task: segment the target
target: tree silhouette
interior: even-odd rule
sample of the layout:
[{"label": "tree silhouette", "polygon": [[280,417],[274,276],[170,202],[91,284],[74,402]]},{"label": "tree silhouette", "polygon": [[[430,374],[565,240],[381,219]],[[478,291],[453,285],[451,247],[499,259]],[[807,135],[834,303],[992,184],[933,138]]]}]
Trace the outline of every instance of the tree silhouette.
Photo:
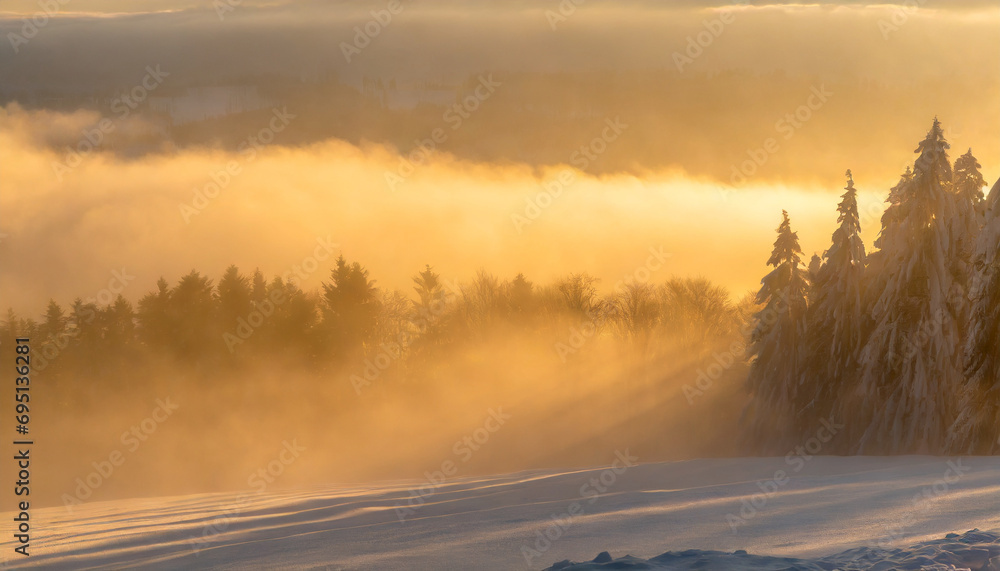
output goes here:
[{"label": "tree silhouette", "polygon": [[443,303],[444,291],[439,275],[434,272],[430,265],[426,265],[425,269],[412,278],[414,284],[414,290],[417,294],[418,298],[414,303],[419,313],[424,313],[429,314],[432,310],[432,304]]},{"label": "tree silhouette", "polygon": [[357,261],[349,265],[342,254],[336,261],[336,266],[331,272],[331,283],[322,283],[323,294],[322,301],[323,327],[328,345],[337,356],[362,349],[365,343],[370,341],[375,327],[378,310],[378,292],[374,281],[368,279],[368,273]]},{"label": "tree silhouette", "polygon": [[272,347],[293,357],[308,357],[312,355],[311,350],[314,345],[311,340],[318,318],[315,298],[308,295],[294,283],[276,276],[268,286],[268,296],[275,305],[274,313],[267,321],[268,328],[262,338],[263,342]]},{"label": "tree silhouette", "polygon": [[851,381],[855,376],[859,365],[858,359],[866,337],[868,322],[863,296],[866,258],[857,204],[857,195],[850,169],[845,192],[837,209],[839,226],[832,235],[832,246],[824,253],[820,267],[816,270],[810,292],[810,306],[808,310],[808,358],[798,404],[800,414],[817,418],[826,418],[833,414],[838,418],[844,418],[847,411],[837,409],[838,400],[848,402],[842,398],[855,388]]},{"label": "tree silhouette", "polygon": [[101,311],[101,319],[104,330],[104,339],[109,351],[113,351],[124,348],[131,344],[135,336],[135,315],[132,305],[123,295],[119,294],[114,302]]},{"label": "tree silhouette", "polygon": [[753,396],[744,413],[748,431],[745,436],[754,447],[765,452],[784,452],[789,439],[795,435],[800,386],[806,355],[806,297],[808,286],[805,269],[801,263],[801,250],[796,232],[792,232],[787,211],[782,211],[783,219],[777,230],[778,235],[772,254],[766,264],[774,268],[763,280],[756,301],[765,307],[756,315],[757,325],[752,334],[748,353],[752,356],[747,385]]},{"label": "tree silhouette", "polygon": [[939,451],[955,413],[956,395],[962,379],[959,323],[955,317],[955,277],[949,269],[949,221],[955,214],[955,202],[951,191],[952,172],[940,123],[935,119],[931,129],[915,151],[919,154],[911,176],[902,182],[891,199],[896,205],[893,226],[884,229],[878,243],[884,257],[877,268],[879,274],[875,282],[881,290],[873,292],[876,300],[871,310],[875,326],[862,354],[861,394],[862,406],[856,421],[866,426],[858,450],[894,453]]},{"label": "tree silhouette", "polygon": [[[225,271],[217,286],[218,314],[221,328],[225,331],[236,328],[238,319],[247,317],[254,307],[254,302],[261,303],[264,298],[254,299],[250,278],[241,274],[236,265],[231,265]],[[256,272],[255,278],[260,273]]]},{"label": "tree silhouette", "polygon": [[524,322],[538,310],[538,304],[534,294],[534,285],[526,279],[523,273],[518,273],[513,280],[508,283],[506,296],[510,305],[510,312],[513,319],[517,321]]},{"label": "tree silhouette", "polygon": [[139,339],[148,346],[156,348],[165,348],[172,335],[172,324],[168,315],[170,295],[168,282],[161,276],[157,282],[157,291],[149,293],[141,298],[138,305],[138,318],[139,322],[138,333]]},{"label": "tree silhouette", "polygon": [[959,415],[950,429],[949,450],[958,453],[995,454],[1000,450],[1000,178],[991,190],[987,203],[989,207],[985,213],[985,222],[972,258],[974,275],[971,291],[972,303],[969,332],[964,354],[967,382],[962,392],[962,400]]},{"label": "tree silhouette", "polygon": [[216,304],[211,280],[194,270],[184,276],[170,292],[167,302],[167,317],[171,330],[170,343],[176,355],[185,358],[200,358],[216,352],[222,341],[222,333],[216,326]]},{"label": "tree silhouette", "polygon": [[666,335],[673,337],[683,346],[689,350],[698,347],[706,347],[708,340],[726,335],[732,330],[734,325],[730,305],[729,294],[725,288],[716,285],[704,278],[671,278],[661,288],[662,322]]},{"label": "tree silhouette", "polygon": [[40,329],[42,339],[38,340],[48,343],[55,343],[66,334],[68,319],[60,306],[54,300],[50,300],[47,306]]},{"label": "tree silhouette", "polygon": [[566,308],[570,311],[578,314],[584,318],[597,309],[598,304],[596,293],[596,285],[599,279],[584,273],[570,274],[566,279],[559,282],[556,287],[561,295]]},{"label": "tree silhouette", "polygon": [[624,285],[621,290],[615,293],[611,301],[615,324],[621,337],[633,343],[636,348],[642,353],[647,349],[651,333],[658,323],[660,316],[660,307],[658,303],[655,288],[647,283],[630,282]]}]

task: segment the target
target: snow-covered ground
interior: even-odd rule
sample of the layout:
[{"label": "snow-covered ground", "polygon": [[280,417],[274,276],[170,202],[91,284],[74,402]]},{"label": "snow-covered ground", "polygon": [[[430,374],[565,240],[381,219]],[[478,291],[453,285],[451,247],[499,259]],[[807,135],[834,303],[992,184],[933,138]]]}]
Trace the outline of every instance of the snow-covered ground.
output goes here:
[{"label": "snow-covered ground", "polygon": [[[974,534],[905,550],[915,543],[941,539],[952,532],[1000,530],[1000,457],[950,458],[924,457],[816,457],[717,459],[632,465],[625,452],[609,454],[609,466],[587,470],[526,472],[499,476],[358,486],[336,486],[290,491],[256,491],[100,502],[77,506],[71,513],[60,506],[33,510],[31,558],[12,559],[11,534],[4,533],[3,556],[8,566],[33,565],[64,568],[389,569],[543,569],[564,560],[589,561],[605,550],[611,555],[574,569],[608,568],[599,562],[629,554],[664,568],[835,569],[835,559],[818,559],[865,546],[881,555],[931,569],[930,560],[918,556],[958,550],[974,570],[1000,549],[995,534]],[[750,555],[804,558],[813,561],[755,558]],[[877,569],[905,568],[890,561]],[[423,485],[423,504],[412,498]]]}]

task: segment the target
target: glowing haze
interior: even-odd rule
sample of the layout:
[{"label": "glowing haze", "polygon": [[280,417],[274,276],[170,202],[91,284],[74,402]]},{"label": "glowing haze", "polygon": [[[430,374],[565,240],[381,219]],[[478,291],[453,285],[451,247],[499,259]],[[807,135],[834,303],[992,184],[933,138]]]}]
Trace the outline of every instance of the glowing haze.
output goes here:
[{"label": "glowing haze", "polygon": [[[359,51],[357,33],[392,2],[149,2],[71,0],[60,14],[39,16],[40,2],[8,0],[0,12],[0,234],[0,297],[21,315],[40,316],[50,298],[67,307],[76,297],[96,296],[119,271],[134,277],[121,293],[135,304],[163,276],[171,285],[194,268],[216,281],[229,264],[275,276],[291,271],[325,244],[366,268],[378,287],[411,294],[412,277],[429,263],[447,281],[469,281],[481,267],[506,280],[520,273],[540,285],[579,271],[597,276],[604,292],[645,264],[653,250],[667,259],[650,278],[658,284],[673,276],[704,276],[740,297],[759,283],[784,208],[807,256],[828,248],[847,168],[853,170],[867,247],[878,232],[883,203],[937,115],[946,129],[953,160],[971,147],[991,183],[1000,173],[1000,10],[993,1],[931,2],[921,7],[855,2],[713,4],[700,2],[407,2]],[[477,471],[516,470],[544,465],[600,463],[617,444],[603,441],[603,431],[645,414],[670,417],[674,436],[710,424],[702,438],[667,438],[672,457],[728,452],[726,433],[740,402],[738,367],[731,372],[724,405],[712,418],[676,400],[706,351],[656,363],[670,390],[634,410],[625,408],[629,391],[610,399],[601,390],[631,372],[620,346],[601,346],[569,369],[556,359],[551,342],[503,338],[454,357],[426,394],[400,394],[358,412],[342,371],[316,395],[340,404],[335,420],[304,395],[289,398],[282,370],[262,367],[240,379],[244,387],[180,388],[170,366],[151,376],[150,384],[186,398],[174,425],[99,496],[238,488],[247,473],[276,454],[285,435],[327,454],[304,459],[288,483],[327,481],[331,478],[414,477],[448,457],[451,443],[481,424],[490,406],[505,405],[518,418],[477,461]],[[51,456],[62,454],[69,474],[85,474],[92,460],[114,446],[122,427],[142,418],[153,403],[123,389],[123,411],[110,402],[82,434],[71,421],[50,427],[51,435],[70,432]],[[180,110],[186,101],[218,95],[225,101],[256,102],[251,109],[188,120]],[[288,397],[294,404],[255,416],[219,415],[208,395],[251,411]],[[301,284],[310,293],[329,280],[334,258],[328,257]],[[71,477],[48,475],[49,502],[74,485]],[[123,113],[120,98],[145,82],[145,101]],[[573,383],[579,402],[567,402],[556,383]],[[174,472],[154,459],[184,455]],[[186,468],[205,471],[192,481],[175,477]],[[210,430],[213,440],[191,444]],[[448,115],[456,100],[466,108]]]},{"label": "glowing haze", "polygon": [[[601,176],[574,171],[574,181],[521,230],[511,216],[532,212],[531,201],[570,164],[576,147],[601,134],[600,125],[562,146],[555,160],[519,161],[516,156],[491,156],[484,162],[443,145],[393,192],[384,174],[400,167],[394,149],[407,153],[431,131],[402,134],[393,141],[313,141],[287,149],[281,134],[249,164],[236,150],[164,144],[135,158],[103,147],[62,177],[52,167],[99,117],[66,110],[25,110],[9,104],[2,118],[4,240],[0,245],[2,263],[23,269],[3,274],[0,289],[11,306],[35,310],[50,297],[63,301],[83,291],[100,289],[113,269],[124,267],[136,275],[133,296],[149,289],[161,274],[172,281],[193,267],[214,275],[231,263],[279,273],[307,255],[316,238],[329,236],[350,258],[363,261],[382,286],[405,287],[411,275],[428,262],[458,280],[484,266],[505,277],[521,272],[541,282],[570,271],[591,271],[609,286],[643,260],[649,246],[673,253],[667,273],[706,276],[739,292],[756,286],[781,209],[789,210],[806,252],[823,251],[835,222],[834,209],[846,169],[853,168],[865,202],[880,202],[912,156],[910,150],[938,114],[947,128],[955,156],[972,146],[990,180],[996,176],[1000,50],[1000,9],[985,1],[901,10],[899,6],[821,3],[737,7],[721,35],[678,74],[675,58],[720,10],[689,3],[590,3],[565,16],[536,5],[442,2],[408,5],[350,65],[340,47],[370,15],[354,5],[311,2],[243,4],[220,19],[212,9],[178,1],[149,4],[150,13],[128,14],[134,3],[76,1],[1,63],[8,92],[71,85],[131,86],[145,65],[161,64],[174,81],[255,73],[335,73],[345,81],[362,76],[447,80],[491,69],[500,74],[611,70],[674,74],[679,80],[729,70],[802,77],[801,87],[782,91],[781,100],[727,89],[701,105],[687,101],[683,119],[645,131],[646,118],[619,106],[609,110],[629,127],[589,169]],[[241,162],[242,173],[187,224],[178,210],[232,160]],[[813,86],[834,93],[800,128],[781,130],[774,123],[808,102]],[[745,183],[732,173],[771,137],[781,145]],[[39,10],[33,2],[10,2],[4,32],[18,31],[22,16]],[[663,114],[676,113],[678,95],[640,92],[635,98],[663,101]],[[877,229],[878,213],[863,206],[868,243]],[[647,158],[649,146],[673,140],[669,155]],[[511,137],[507,132],[476,131],[475,139]],[[56,55],[72,42],[74,56]]]}]

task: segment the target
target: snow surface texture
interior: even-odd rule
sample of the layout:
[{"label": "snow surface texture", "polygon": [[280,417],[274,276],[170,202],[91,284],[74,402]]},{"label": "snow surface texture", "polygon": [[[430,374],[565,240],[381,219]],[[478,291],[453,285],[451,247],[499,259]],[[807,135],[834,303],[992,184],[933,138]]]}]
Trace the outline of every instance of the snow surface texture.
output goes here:
[{"label": "snow surface texture", "polygon": [[[536,471],[493,477],[451,478],[436,486],[420,481],[276,491],[211,494],[87,503],[68,511],[60,506],[32,510],[31,558],[12,559],[12,535],[4,532],[2,552],[7,567],[189,569],[541,569],[565,560],[585,561],[601,551],[652,559],[631,568],[726,569],[830,569],[837,561],[854,570],[847,562],[868,550],[891,556],[895,562],[873,568],[960,568],[979,568],[997,553],[996,533],[973,533],[942,540],[948,532],[964,533],[971,529],[1000,530],[1000,457],[946,458],[920,456],[715,459],[624,466],[619,460],[611,469],[612,451],[608,467],[569,471]],[[400,509],[424,485],[424,503],[411,511]],[[959,557],[937,567],[930,564],[947,551]],[[629,568],[600,563],[588,563],[573,569]],[[12,512],[0,516],[10,523]]]},{"label": "snow surface texture", "polygon": [[745,569],[787,571],[916,570],[958,570],[1000,571],[1000,534],[971,530],[963,534],[949,534],[944,539],[919,543],[903,549],[885,549],[865,547],[848,550],[837,555],[809,560],[786,557],[757,556],[741,551],[730,553],[714,551],[692,550],[665,553],[649,560],[645,560],[629,556],[613,559],[608,552],[603,552],[590,562],[576,563],[565,561],[556,564],[545,571],[598,571],[602,569],[669,569],[673,570],[716,569]]}]

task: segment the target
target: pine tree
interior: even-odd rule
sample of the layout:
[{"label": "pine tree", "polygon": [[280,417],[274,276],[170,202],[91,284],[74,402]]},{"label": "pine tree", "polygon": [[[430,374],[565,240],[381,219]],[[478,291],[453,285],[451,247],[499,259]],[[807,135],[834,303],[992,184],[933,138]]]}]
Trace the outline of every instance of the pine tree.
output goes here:
[{"label": "pine tree", "polygon": [[307,294],[296,284],[297,280],[293,278],[286,281],[276,276],[268,286],[268,297],[274,299],[275,310],[273,316],[268,319],[268,323],[271,327],[267,330],[274,337],[274,341],[271,345],[275,347],[285,347],[285,351],[293,355],[309,355],[312,347],[310,336],[317,321],[316,303],[313,297]]},{"label": "pine tree", "polygon": [[849,412],[837,406],[839,397],[847,392],[857,371],[859,354],[866,339],[867,313],[863,297],[863,291],[866,253],[861,236],[861,227],[857,204],[857,192],[849,169],[846,190],[838,207],[840,225],[832,235],[832,245],[824,254],[812,284],[807,320],[808,324],[808,360],[799,404],[800,416],[811,418],[826,418],[832,414],[841,420]]},{"label": "pine tree", "polygon": [[530,316],[534,313],[536,303],[534,299],[534,285],[526,279],[523,273],[518,273],[513,280],[507,284],[507,297],[509,301],[511,317],[515,319],[524,319]]},{"label": "pine tree", "polygon": [[161,276],[157,282],[157,291],[149,293],[141,298],[138,305],[139,339],[149,346],[160,348],[164,347],[169,341],[173,333],[173,324],[169,317],[170,294],[168,282]]},{"label": "pine tree", "polygon": [[858,447],[858,452],[906,453],[911,452],[940,452],[956,409],[955,395],[962,383],[962,370],[959,323],[954,313],[956,283],[950,267],[950,236],[949,221],[955,214],[955,201],[952,195],[952,172],[940,123],[935,119],[932,128],[915,151],[918,155],[911,175],[892,191],[888,225],[885,221],[878,244],[881,249],[875,282],[872,332],[862,352],[862,370],[859,395],[864,432]]},{"label": "pine tree", "polygon": [[867,254],[866,271],[866,278],[864,284],[864,292],[865,306],[870,309],[876,305],[885,289],[887,281],[891,273],[891,266],[888,262],[886,245],[899,239],[902,217],[901,196],[902,190],[909,184],[913,177],[912,169],[908,166],[897,184],[890,189],[888,197],[885,201],[888,205],[881,218],[881,229],[874,243],[875,249]]},{"label": "pine tree", "polygon": [[762,452],[785,452],[789,438],[796,439],[796,410],[805,359],[807,293],[808,287],[806,271],[801,262],[801,251],[796,233],[791,231],[790,222],[787,212],[783,211],[783,220],[777,230],[778,235],[771,257],[766,263],[774,268],[762,281],[756,300],[763,308],[755,317],[757,324],[751,336],[748,352],[751,358],[751,366],[746,384],[753,397],[744,412],[744,419],[748,428],[746,436],[751,446]]},{"label": "pine tree", "polygon": [[323,294],[322,301],[323,327],[326,333],[327,341],[337,353],[362,349],[365,343],[370,340],[375,327],[378,310],[379,294],[374,281],[368,279],[368,272],[357,261],[350,265],[341,254],[336,261],[336,266],[331,272],[331,283],[322,283]]},{"label": "pine tree", "polygon": [[113,352],[131,344],[135,337],[135,315],[132,305],[122,294],[118,294],[114,302],[102,310],[102,315],[104,323],[104,331],[105,341],[109,351]]},{"label": "pine tree", "polygon": [[194,270],[183,277],[169,292],[167,318],[172,327],[168,344],[172,346],[178,356],[188,358],[205,356],[222,346],[222,332],[216,329],[216,303],[212,281],[207,276],[203,276],[198,272]]},{"label": "pine tree", "polygon": [[424,271],[420,272],[411,279],[415,283],[414,290],[418,296],[418,300],[413,303],[419,315],[426,317],[432,315],[432,311],[441,312],[444,301],[444,290],[438,274],[433,271],[430,265],[426,265]]},{"label": "pine tree", "polygon": [[100,310],[95,302],[85,302],[77,297],[70,308],[67,331],[73,336],[74,341],[61,353],[60,362],[63,360],[62,354],[71,361],[73,369],[94,372],[102,365],[103,356],[100,352],[101,341],[103,336],[102,325],[99,318]]},{"label": "pine tree", "polygon": [[46,310],[41,328],[43,337],[42,341],[48,343],[57,343],[62,336],[66,333],[68,319],[62,309],[55,300],[50,300]]},{"label": "pine tree", "polygon": [[414,289],[419,299],[412,302],[412,310],[410,320],[419,339],[419,345],[418,350],[439,343],[445,330],[446,314],[450,300],[439,275],[433,271],[430,265],[426,265],[425,269],[412,278]]},{"label": "pine tree", "polygon": [[[219,307],[218,315],[221,331],[230,331],[235,329],[240,318],[245,318],[254,308],[253,292],[250,278],[240,273],[237,266],[231,265],[225,271],[216,288],[216,295]],[[255,303],[262,304],[267,297],[263,295],[261,300]],[[261,274],[260,279],[264,279]]]},{"label": "pine tree", "polygon": [[968,339],[965,346],[965,361],[968,383],[963,392],[962,406],[958,417],[950,432],[950,449],[958,453],[992,454],[1000,450],[1000,178],[991,190],[987,203],[989,207],[985,212],[985,223],[980,233],[972,259],[974,267],[971,288],[972,304]]},{"label": "pine tree", "polygon": [[254,304],[262,304],[266,298],[267,294],[267,284],[264,275],[258,267],[257,267],[252,275],[251,292],[251,299]]},{"label": "pine tree", "polygon": [[979,227],[983,224],[986,211],[986,204],[983,190],[986,186],[986,182],[980,170],[981,166],[973,155],[971,147],[966,153],[955,160],[953,179],[953,187],[955,194],[961,198],[963,202],[972,205]]},{"label": "pine tree", "polygon": [[[973,274],[971,261],[979,232],[984,220],[984,194],[985,180],[979,170],[980,166],[970,150],[956,160],[953,176],[953,199],[955,203],[955,215],[949,219],[950,239],[949,257],[954,278],[956,291],[968,292]],[[963,346],[969,315],[969,307],[966,296],[955,296],[957,305],[954,310],[959,320]]]},{"label": "pine tree", "polygon": [[969,301],[969,294],[972,287],[972,281],[976,276],[973,266],[973,258],[977,239],[984,221],[984,211],[985,205],[983,189],[986,185],[980,170],[980,165],[970,150],[957,159],[953,173],[952,196],[955,203],[955,215],[949,219],[950,239],[949,259],[955,283],[953,287],[957,294],[951,297],[954,305],[952,309],[958,322],[960,347],[966,347],[971,316],[971,305]]}]

